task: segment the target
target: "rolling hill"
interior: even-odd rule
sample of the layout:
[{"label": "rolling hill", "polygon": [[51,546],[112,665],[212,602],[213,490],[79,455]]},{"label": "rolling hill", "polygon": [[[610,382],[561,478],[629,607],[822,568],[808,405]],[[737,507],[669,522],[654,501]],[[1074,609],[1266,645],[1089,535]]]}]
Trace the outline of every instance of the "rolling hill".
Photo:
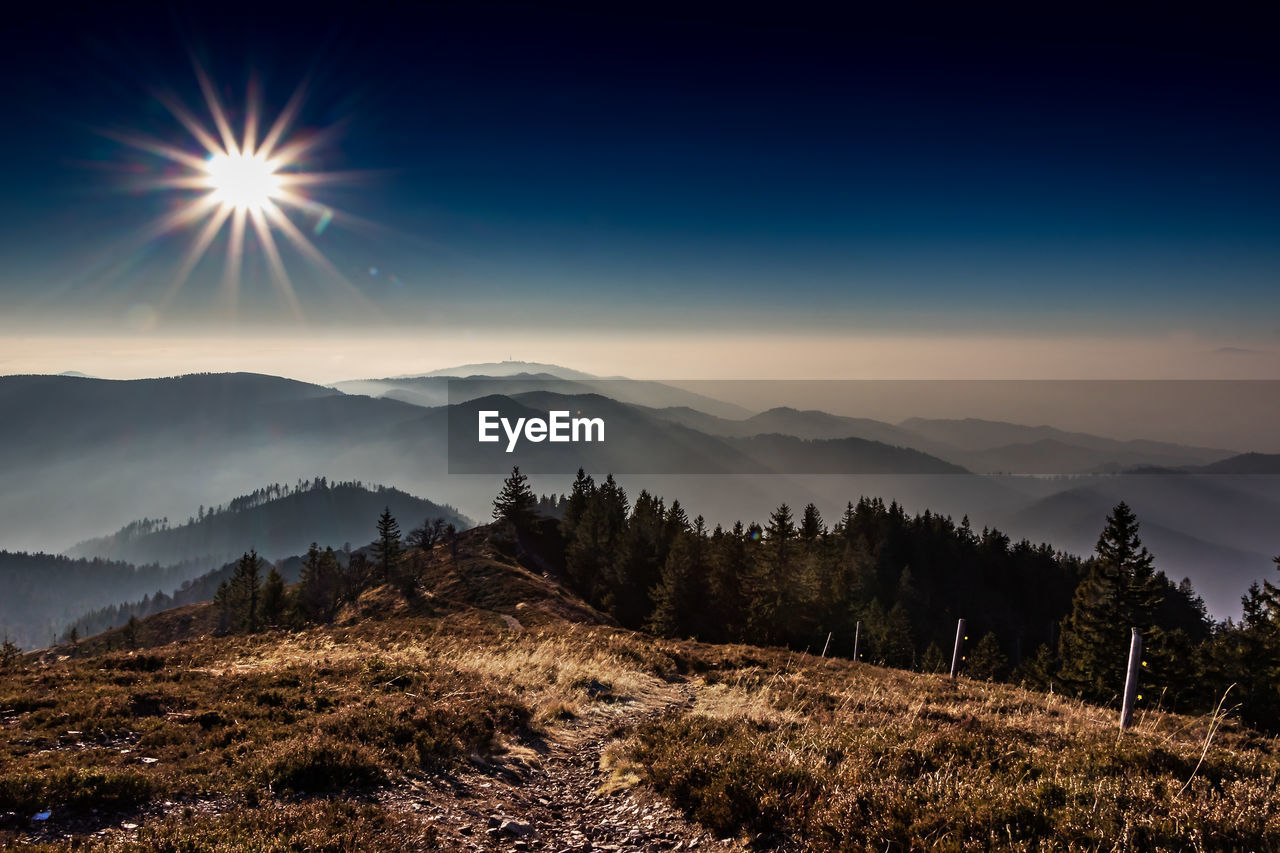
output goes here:
[{"label": "rolling hill", "polygon": [[131,633],[120,629],[10,665],[1,684],[0,843],[58,851],[99,845],[128,850],[338,846],[387,850],[475,851],[481,838],[502,849],[763,850],[920,849],[945,836],[963,849],[1026,850],[1049,838],[1062,850],[1099,850],[1128,831],[1148,851],[1181,850],[1189,832],[1259,851],[1280,844],[1273,741],[1230,717],[1186,716],[1147,707],[1123,738],[1116,735],[1114,710],[1047,692],[969,677],[910,671],[774,648],[667,640],[620,629],[557,583],[510,560],[472,530],[454,557],[437,551],[426,568],[425,595],[407,599],[386,586],[367,589],[329,624],[220,636],[213,605],[188,605],[147,618]]},{"label": "rolling hill", "polygon": [[0,632],[24,647],[43,646],[89,611],[163,593],[185,604],[209,599],[217,582],[199,583],[210,571],[228,573],[224,565],[252,548],[271,562],[303,553],[312,541],[338,548],[364,546],[375,538],[377,516],[388,506],[407,532],[428,519],[441,518],[463,529],[472,523],[452,509],[387,487],[369,487],[352,483],[329,483],[320,479],[290,487],[267,487],[228,502],[227,506],[171,526],[163,519],[137,520],[111,535],[83,541],[63,555],[0,551],[0,583],[8,593],[0,601]]},{"label": "rolling hill", "polygon": [[212,567],[230,561],[252,547],[264,558],[273,560],[304,552],[312,541],[336,547],[346,542],[362,545],[373,538],[374,521],[386,507],[404,523],[405,530],[436,517],[463,529],[472,523],[453,509],[393,488],[352,483],[330,483],[322,477],[293,486],[270,486],[234,500],[176,525],[150,520],[135,522],[110,535],[82,541],[66,552],[73,557],[99,557],[136,563],[186,563]]},{"label": "rolling hill", "polygon": [[[0,548],[60,552],[141,517],[184,519],[218,496],[247,493],[267,482],[291,483],[323,473],[332,481],[381,482],[407,493],[433,495],[475,518],[486,518],[500,479],[514,462],[524,465],[544,491],[557,491],[579,464],[598,476],[613,471],[633,495],[643,488],[697,500],[712,524],[765,515],[771,505],[816,503],[829,519],[862,494],[899,500],[914,511],[930,508],[1078,549],[1093,546],[1054,513],[1028,509],[1054,493],[1092,484],[1099,490],[1092,516],[1099,525],[1109,502],[1129,499],[1145,524],[1182,533],[1186,538],[1168,537],[1158,556],[1190,574],[1221,616],[1235,614],[1236,578],[1267,576],[1272,568],[1255,557],[1279,551],[1274,522],[1280,491],[1272,477],[1209,476],[1037,477],[956,475],[957,470],[1033,470],[1107,467],[1124,458],[1177,457],[1188,471],[1203,462],[1214,470],[1269,470],[1270,457],[1217,458],[1219,451],[1149,442],[1122,442],[1037,427],[981,421],[909,421],[899,425],[788,408],[729,418],[685,406],[636,406],[599,394],[566,395],[544,388],[490,398],[490,404],[529,416],[543,416],[552,407],[601,413],[609,423],[609,440],[601,445],[576,445],[570,455],[524,441],[513,455],[473,441],[477,400],[451,407],[427,407],[255,374],[223,374],[131,381],[45,376],[0,378],[0,461],[8,482],[22,484],[0,494]],[[301,539],[281,544],[281,553],[306,546]]]}]

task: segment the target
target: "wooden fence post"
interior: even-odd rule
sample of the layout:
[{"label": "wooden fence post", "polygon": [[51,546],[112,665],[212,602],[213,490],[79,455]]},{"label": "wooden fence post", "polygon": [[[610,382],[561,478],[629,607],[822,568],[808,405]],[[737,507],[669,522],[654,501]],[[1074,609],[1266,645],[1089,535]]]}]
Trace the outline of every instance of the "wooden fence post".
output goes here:
[{"label": "wooden fence post", "polygon": [[950,678],[955,680],[959,668],[965,635],[966,623],[965,619],[960,618],[957,624],[957,628],[950,673]]},{"label": "wooden fence post", "polygon": [[1131,725],[1135,701],[1137,694],[1142,652],[1142,638],[1140,630],[1134,627],[1132,631],[1127,672],[1120,721],[1120,732],[1127,730]]},{"label": "wooden fence post", "polygon": [[853,654],[853,658],[855,661],[859,660],[860,632],[862,623],[860,620],[856,622],[855,629],[855,634]]}]

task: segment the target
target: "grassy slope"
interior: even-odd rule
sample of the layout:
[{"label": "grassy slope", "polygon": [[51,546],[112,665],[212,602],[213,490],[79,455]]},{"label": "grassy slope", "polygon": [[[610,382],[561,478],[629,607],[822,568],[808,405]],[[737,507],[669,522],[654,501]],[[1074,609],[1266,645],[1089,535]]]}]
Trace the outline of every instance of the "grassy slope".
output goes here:
[{"label": "grassy slope", "polygon": [[[598,703],[625,701],[659,679],[687,679],[695,703],[623,732],[606,754],[612,787],[650,785],[716,832],[804,850],[967,849],[1280,849],[1280,769],[1275,742],[1226,722],[1197,766],[1210,721],[1146,711],[1134,732],[1116,741],[1113,712],[1016,688],[878,668],[774,650],[657,640],[610,627],[556,585],[501,559],[472,537],[456,567],[440,556],[433,565],[433,596],[408,607],[387,589],[371,591],[334,626],[248,637],[192,636],[208,625],[208,613],[189,607],[147,621],[142,636],[149,649],[106,652],[100,637],[71,658],[34,663],[0,677],[0,813],[0,842],[20,837],[62,850],[79,841],[93,849],[342,849],[454,849],[434,826],[387,795],[443,774],[504,776],[537,754],[528,750]],[[26,818],[46,806],[56,813],[43,829]]]}]

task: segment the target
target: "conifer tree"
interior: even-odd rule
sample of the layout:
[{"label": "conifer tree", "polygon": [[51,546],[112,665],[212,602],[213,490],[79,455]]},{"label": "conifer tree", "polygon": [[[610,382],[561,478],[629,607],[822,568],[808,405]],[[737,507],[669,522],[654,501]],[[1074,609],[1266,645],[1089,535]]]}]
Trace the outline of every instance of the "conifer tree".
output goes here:
[{"label": "conifer tree", "polygon": [[264,561],[256,554],[256,550],[251,550],[243,555],[237,564],[227,590],[226,606],[229,617],[229,629],[234,630],[244,630],[252,633],[257,631],[259,626],[259,606],[261,591],[261,569]]},{"label": "conifer tree", "polygon": [[968,655],[965,664],[965,672],[970,678],[981,680],[1002,680],[1008,673],[1008,660],[1001,649],[997,639],[993,633],[986,632]]},{"label": "conifer tree", "polygon": [[6,634],[0,642],[0,671],[4,671],[20,668],[22,661],[21,648],[11,641]]},{"label": "conifer tree", "polygon": [[402,554],[401,536],[399,527],[388,506],[380,516],[377,525],[378,538],[374,544],[374,551],[378,559],[378,565],[382,580],[386,582],[392,580],[395,569]]},{"label": "conifer tree", "polygon": [[1063,627],[1061,677],[1066,685],[1081,696],[1097,701],[1106,701],[1118,693],[1123,683],[1131,627],[1141,630],[1151,646],[1157,645],[1159,638],[1152,635],[1154,616],[1161,603],[1159,584],[1153,569],[1154,560],[1139,538],[1137,519],[1127,504],[1121,502],[1112,511],[1096,546],[1096,555],[1088,575],[1076,590],[1072,610]]},{"label": "conifer tree", "polygon": [[368,589],[374,577],[377,566],[370,562],[364,551],[358,551],[350,555],[347,565],[341,574],[341,590],[340,601],[356,601],[364,590]]},{"label": "conifer tree", "polygon": [[671,548],[661,572],[661,580],[652,592],[654,608],[645,627],[660,635],[670,637],[687,637],[697,634],[697,624],[702,614],[702,603],[698,588],[703,569],[701,564],[702,544],[700,534],[686,531],[678,537]]},{"label": "conifer tree", "polygon": [[315,622],[329,622],[335,617],[341,599],[343,582],[342,573],[336,555],[331,547],[321,552],[317,544],[313,542],[304,558],[299,580],[298,595],[298,607],[304,617]]},{"label": "conifer tree", "polygon": [[[608,610],[612,607],[616,561],[627,525],[628,504],[625,493],[610,474],[597,488],[588,477],[575,485],[575,493],[581,491],[585,498],[581,515],[567,544],[565,560],[570,580],[582,596],[593,605]],[[575,495],[571,494],[570,501],[571,507],[575,500]]]},{"label": "conifer tree", "polygon": [[659,583],[669,548],[667,536],[668,514],[661,499],[656,499],[645,490],[638,496],[630,517],[617,537],[616,555],[607,573],[608,589],[602,603],[623,625],[635,628],[642,625],[652,609],[650,595],[653,588]]},{"label": "conifer tree", "polygon": [[800,538],[811,542],[825,533],[821,515],[814,503],[808,503],[804,509],[800,529]]},{"label": "conifer tree", "polygon": [[721,642],[742,641],[746,627],[747,596],[744,585],[748,575],[749,560],[747,534],[742,522],[738,521],[729,532],[717,528],[711,536],[707,584],[708,606],[708,639]]},{"label": "conifer tree", "polygon": [[916,661],[914,634],[909,614],[905,607],[900,603],[895,603],[884,618],[877,644],[880,656],[886,665],[901,668],[914,668]]},{"label": "conifer tree", "polygon": [[753,638],[764,644],[781,644],[787,642],[799,613],[799,605],[803,593],[800,580],[794,571],[799,553],[796,530],[790,508],[785,502],[773,512],[757,553],[751,579],[752,584],[750,621]]},{"label": "conifer tree", "polygon": [[565,505],[565,510],[562,516],[560,524],[562,534],[566,542],[572,541],[578,527],[587,511],[590,502],[595,493],[595,484],[593,479],[585,473],[584,469],[579,468]]},{"label": "conifer tree", "polygon": [[[1280,728],[1280,586],[1265,578],[1260,585],[1256,581],[1242,598],[1243,618],[1238,629],[1228,632],[1218,640],[1216,652],[1226,660],[1218,660],[1215,665],[1221,670],[1216,692],[1224,691],[1226,684],[1237,683],[1242,707],[1242,714],[1247,722],[1273,730]],[[1280,555],[1273,560],[1280,571]]]},{"label": "conifer tree", "polygon": [[528,478],[520,472],[519,467],[515,466],[505,481],[502,489],[494,501],[493,519],[511,522],[519,532],[529,530],[536,516],[537,498],[528,484]]},{"label": "conifer tree", "polygon": [[219,632],[230,630],[231,626],[231,606],[230,583],[225,579],[220,582],[215,591],[213,602],[219,614],[219,623],[218,628]]},{"label": "conifer tree", "polygon": [[1041,644],[1031,658],[1023,663],[1021,670],[1021,675],[1026,687],[1032,689],[1048,691],[1052,690],[1057,680],[1059,668],[1059,662],[1053,652],[1047,644]]},{"label": "conifer tree", "polygon": [[457,528],[454,524],[450,522],[445,527],[443,537],[444,541],[449,553],[451,560],[456,563],[458,557],[460,540]]},{"label": "conifer tree", "polygon": [[140,631],[140,623],[135,615],[130,615],[129,619],[122,630],[124,641],[128,648],[132,649],[136,649],[138,644]]},{"label": "conifer tree", "polygon": [[280,624],[286,607],[286,593],[284,581],[274,565],[269,572],[262,587],[260,608],[262,625],[275,626]]}]

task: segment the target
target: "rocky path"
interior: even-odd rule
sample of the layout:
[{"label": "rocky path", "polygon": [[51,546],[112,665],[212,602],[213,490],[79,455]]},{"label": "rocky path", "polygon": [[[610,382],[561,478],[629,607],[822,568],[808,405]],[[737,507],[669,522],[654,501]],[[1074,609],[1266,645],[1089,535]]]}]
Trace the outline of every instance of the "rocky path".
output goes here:
[{"label": "rocky path", "polygon": [[737,842],[718,840],[643,787],[608,785],[611,775],[600,768],[601,756],[618,733],[670,708],[690,707],[695,700],[688,685],[656,683],[650,690],[624,701],[596,704],[586,714],[559,727],[544,751],[531,761],[516,756],[502,765],[472,774],[440,779],[414,792],[401,804],[417,811],[437,829],[440,849],[573,852],[602,851],[725,851],[745,849]]}]

